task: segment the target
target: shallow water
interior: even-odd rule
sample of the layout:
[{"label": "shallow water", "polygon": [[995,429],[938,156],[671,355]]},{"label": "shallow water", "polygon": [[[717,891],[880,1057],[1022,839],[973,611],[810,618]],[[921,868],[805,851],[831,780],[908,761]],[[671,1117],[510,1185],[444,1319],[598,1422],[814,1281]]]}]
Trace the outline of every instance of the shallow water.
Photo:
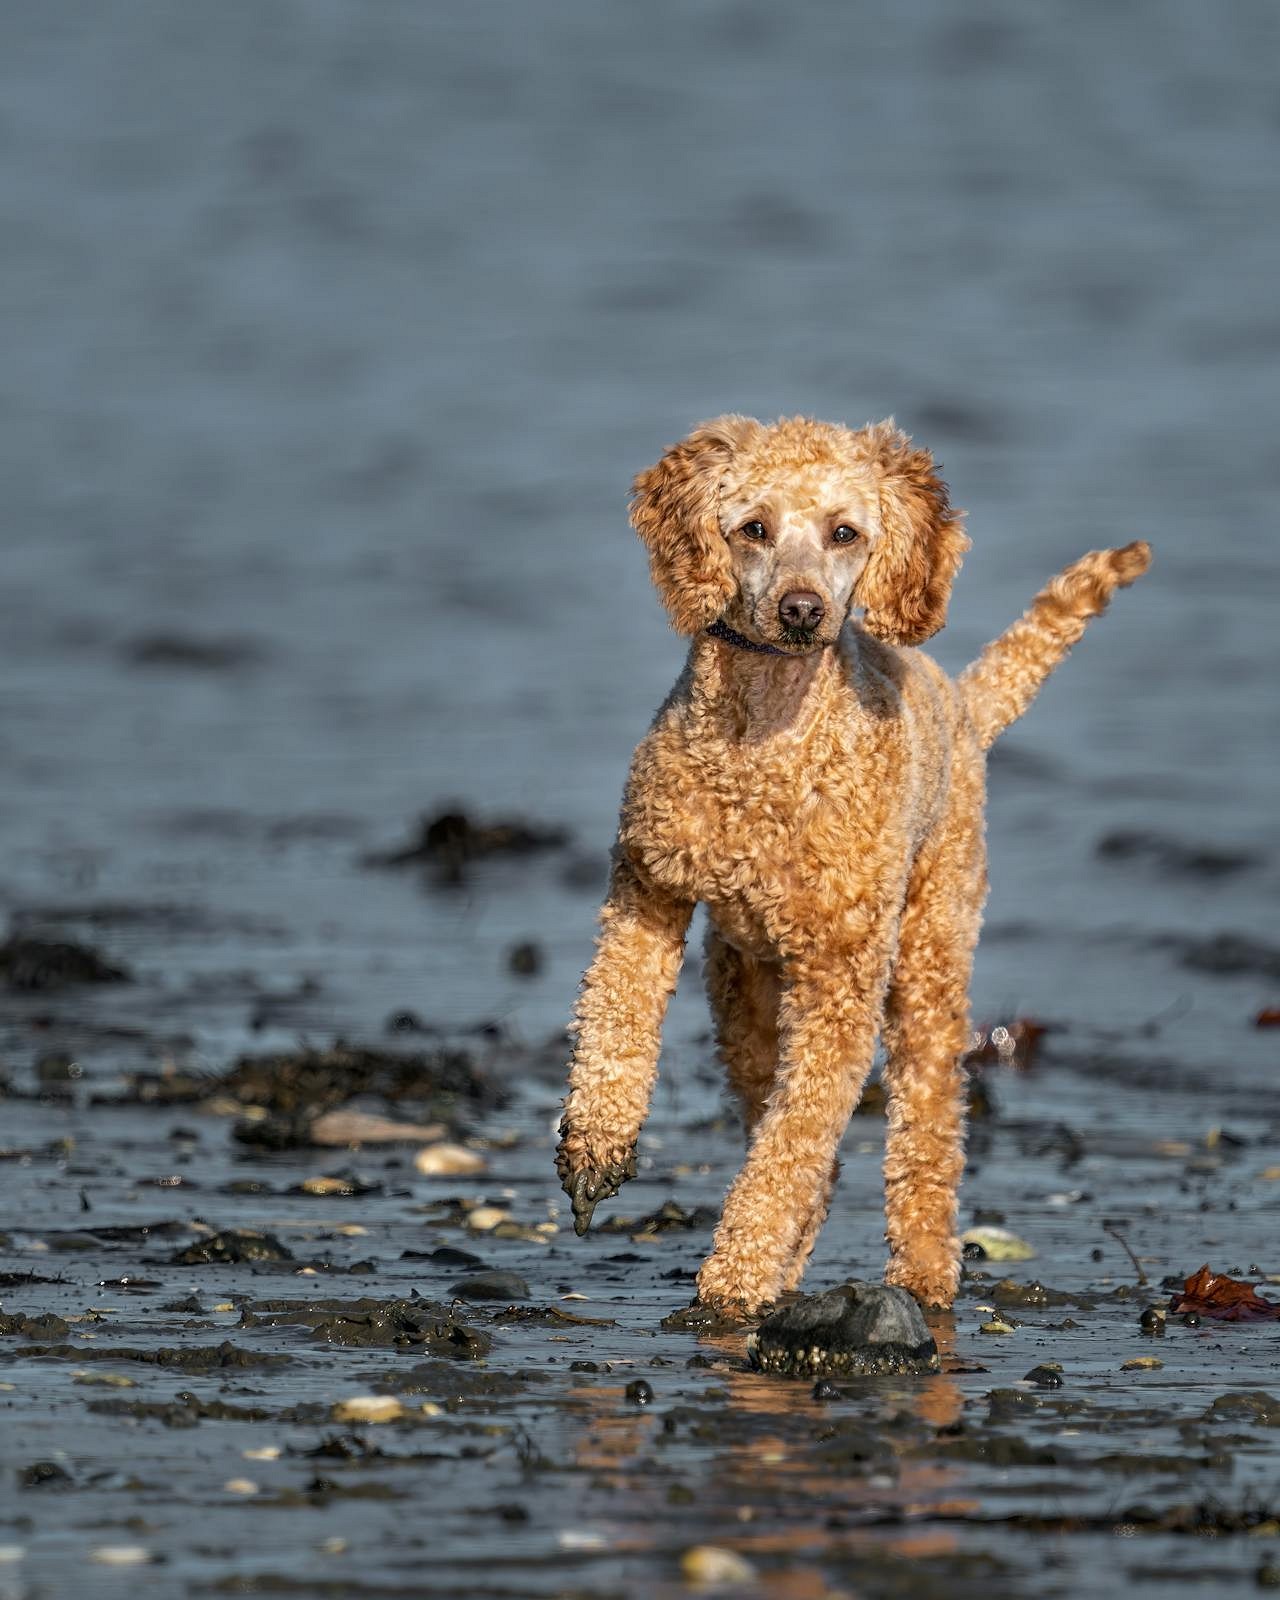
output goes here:
[{"label": "shallow water", "polygon": [[[0,1546],[0,1593],[123,1592],[138,1576],[87,1564],[96,1545],[143,1545],[154,1592],[280,1592],[680,1593],[679,1552],[706,1540],[742,1550],[766,1594],[1101,1591],[1109,1583],[1208,1595],[1248,1585],[1272,1537],[1115,1536],[1127,1510],[1269,1493],[1278,1461],[1265,1427],[1190,1425],[1225,1390],[1280,1386],[1272,1330],[1169,1328],[1155,1373],[1118,1372],[1145,1351],[1129,1263],[1101,1221],[1121,1217],[1152,1281],[1212,1264],[1275,1273],[1275,1037],[1251,1020],[1278,996],[1276,417],[1280,235],[1274,8],[1160,3],[1033,16],[1014,4],[912,4],[871,22],[833,4],[424,9],[230,5],[184,13],[136,3],[99,11],[67,1],[10,18],[0,70],[3,578],[0,588],[0,905],[19,928],[84,940],[135,971],[135,984],[0,998],[0,1059],[8,1076],[0,1169],[1,1271],[61,1280],[4,1287],[4,1312],[105,1313],[94,1346],[234,1342],[295,1359],[228,1378],[138,1370],[136,1391],[77,1385],[74,1360],[26,1358],[0,1340]],[[975,538],[936,656],[958,669],[1082,548],[1150,537],[1157,564],[1090,633],[992,762],[992,894],[973,992],[976,1017],[1057,1022],[1032,1072],[996,1075],[997,1119],[977,1126],[965,1207],[1001,1209],[1040,1254],[1014,1275],[1101,1296],[1094,1310],[1028,1312],[1014,1336],[982,1336],[978,1279],[943,1332],[953,1372],[826,1405],[741,1370],[741,1351],[661,1331],[708,1234],[467,1244],[529,1280],[534,1304],[616,1319],[614,1328],[496,1324],[487,1370],[538,1378],[440,1417],[366,1432],[397,1460],[244,1462],[246,1447],[312,1448],[336,1427],[278,1415],[365,1389],[404,1358],[314,1347],[296,1333],[161,1311],[195,1284],[207,1306],[272,1295],[447,1295],[456,1274],[399,1254],[462,1238],[417,1209],[444,1196],[503,1195],[522,1221],[563,1220],[550,1157],[563,1023],[584,961],[626,758],[680,665],[623,514],[628,477],[698,417],[724,409],[862,419],[890,412],[937,450]],[[243,1050],[374,1039],[406,1008],[461,1040],[515,1097],[475,1126],[521,1136],[480,1181],[419,1179],[403,1152],[238,1158],[226,1117],[89,1103],[140,1066],[220,1071]],[[611,1213],[718,1203],[739,1151],[718,1101],[693,963],[673,1009],[644,1171]],[[482,816],[515,812],[570,829],[568,849],[475,867],[460,889],[360,864],[454,797]],[[860,1118],[811,1282],[879,1271],[878,1122]],[[298,1254],[377,1262],[356,1278],[165,1265],[193,1220],[282,1231]],[[939,1431],[958,1415],[982,1432],[988,1396],[1050,1354],[1068,1369],[1053,1406],[996,1427],[1063,1460],[963,1461]],[[88,1400],[223,1393],[274,1418],[176,1428],[92,1412]],[[815,1432],[902,1412],[888,1464],[833,1461]],[[277,1187],[355,1166],[385,1192],[336,1200],[223,1192],[246,1173]],[[38,1059],[62,1051],[77,1064],[70,1096],[34,1095]],[[92,1229],[166,1219],[184,1228],[157,1248]],[[75,1488],[15,1489],[19,1469],[58,1458]],[[1084,1464],[1121,1451],[1188,1462],[1123,1472]],[[507,952],[529,938],[542,950],[536,976],[513,974]],[[1025,1512],[1082,1521],[1036,1533],[998,1520]],[[1238,935],[1233,972],[1210,971],[1217,933]],[[638,1411],[620,1389],[641,1372],[656,1398]],[[140,1272],[160,1286],[134,1294],[97,1285]],[[1104,838],[1149,835],[1137,853],[1099,853]],[[1218,873],[1193,858],[1207,849],[1241,857]],[[294,1503],[317,1472],[340,1486]],[[353,1498],[370,1481],[403,1498]]]}]

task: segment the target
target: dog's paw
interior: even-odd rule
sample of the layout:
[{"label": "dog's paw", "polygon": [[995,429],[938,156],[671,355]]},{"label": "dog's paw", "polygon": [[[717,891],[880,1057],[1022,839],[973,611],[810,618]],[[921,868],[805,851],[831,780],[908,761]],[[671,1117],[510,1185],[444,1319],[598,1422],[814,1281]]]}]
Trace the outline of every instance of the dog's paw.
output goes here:
[{"label": "dog's paw", "polygon": [[885,1283],[905,1289],[925,1308],[945,1310],[951,1307],[959,1286],[961,1271],[961,1257],[959,1241],[953,1239],[894,1255],[885,1269]]},{"label": "dog's paw", "polygon": [[626,1181],[636,1176],[637,1167],[635,1147],[603,1157],[594,1155],[581,1135],[574,1132],[565,1121],[560,1127],[561,1138],[556,1157],[556,1168],[573,1213],[575,1233],[580,1237],[588,1232],[596,1204],[616,1195]]},{"label": "dog's paw", "polygon": [[756,1270],[749,1264],[738,1264],[712,1255],[703,1265],[697,1278],[697,1303],[715,1312],[718,1317],[727,1321],[751,1320],[771,1309],[777,1297],[779,1286],[774,1275]]}]

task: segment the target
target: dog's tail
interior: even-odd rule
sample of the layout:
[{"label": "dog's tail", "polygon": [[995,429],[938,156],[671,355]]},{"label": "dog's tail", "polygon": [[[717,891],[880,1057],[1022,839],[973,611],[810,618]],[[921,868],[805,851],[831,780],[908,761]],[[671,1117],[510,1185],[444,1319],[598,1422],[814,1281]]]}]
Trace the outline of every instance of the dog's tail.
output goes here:
[{"label": "dog's tail", "polygon": [[1113,592],[1131,583],[1150,566],[1150,546],[1141,540],[1117,549],[1090,552],[1056,577],[1042,590],[1022,617],[983,650],[981,656],[960,675],[959,684],[964,702],[985,749],[1026,710],[1044,681],[1082,635],[1090,619],[1104,611]]}]

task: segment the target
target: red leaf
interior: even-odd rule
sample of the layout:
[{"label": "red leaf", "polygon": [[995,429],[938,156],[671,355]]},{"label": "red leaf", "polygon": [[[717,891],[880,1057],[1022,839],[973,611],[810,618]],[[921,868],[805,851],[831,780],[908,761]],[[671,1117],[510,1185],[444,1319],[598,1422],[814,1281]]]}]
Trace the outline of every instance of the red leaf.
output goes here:
[{"label": "red leaf", "polygon": [[1196,1313],[1203,1317],[1229,1321],[1255,1321],[1280,1319],[1280,1303],[1264,1299],[1257,1294],[1255,1285],[1214,1273],[1207,1264],[1185,1281],[1183,1290],[1171,1296],[1170,1311],[1175,1314]]},{"label": "red leaf", "polygon": [[1262,1008],[1255,1018],[1255,1027],[1262,1028],[1280,1026],[1280,1006]]}]

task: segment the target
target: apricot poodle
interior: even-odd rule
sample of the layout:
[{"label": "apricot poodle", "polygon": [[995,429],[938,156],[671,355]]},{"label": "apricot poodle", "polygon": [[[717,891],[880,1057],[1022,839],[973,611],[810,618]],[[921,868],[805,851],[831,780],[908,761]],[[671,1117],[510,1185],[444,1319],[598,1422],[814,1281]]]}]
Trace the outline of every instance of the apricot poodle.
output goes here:
[{"label": "apricot poodle", "polygon": [[598,1204],[635,1173],[635,1147],[656,1075],[661,1026],[696,903],[708,907],[705,974],[721,1058],[744,1115],[749,1147],[697,1280],[700,1302],[751,1315],[797,1286],[832,1197],[838,1147],[883,1036],[888,1110],[886,1162],[887,1278],[930,1306],[950,1306],[960,1277],[956,1195],[963,1165],[963,1055],[968,1038],[967,988],[985,894],[984,755],[1119,587],[1130,584],[1150,563],[1145,542],[1087,554],[1050,583],[1022,617],[953,682],[916,647],[942,627],[951,584],[969,542],[930,456],[887,421],[858,431],[795,417],[770,426],[731,414],[702,425],[636,479],[631,520],[648,549],[653,580],[677,630],[693,639],[685,669],[636,753],[626,788],[598,947],[582,983],[557,1165],[581,1235]]}]

